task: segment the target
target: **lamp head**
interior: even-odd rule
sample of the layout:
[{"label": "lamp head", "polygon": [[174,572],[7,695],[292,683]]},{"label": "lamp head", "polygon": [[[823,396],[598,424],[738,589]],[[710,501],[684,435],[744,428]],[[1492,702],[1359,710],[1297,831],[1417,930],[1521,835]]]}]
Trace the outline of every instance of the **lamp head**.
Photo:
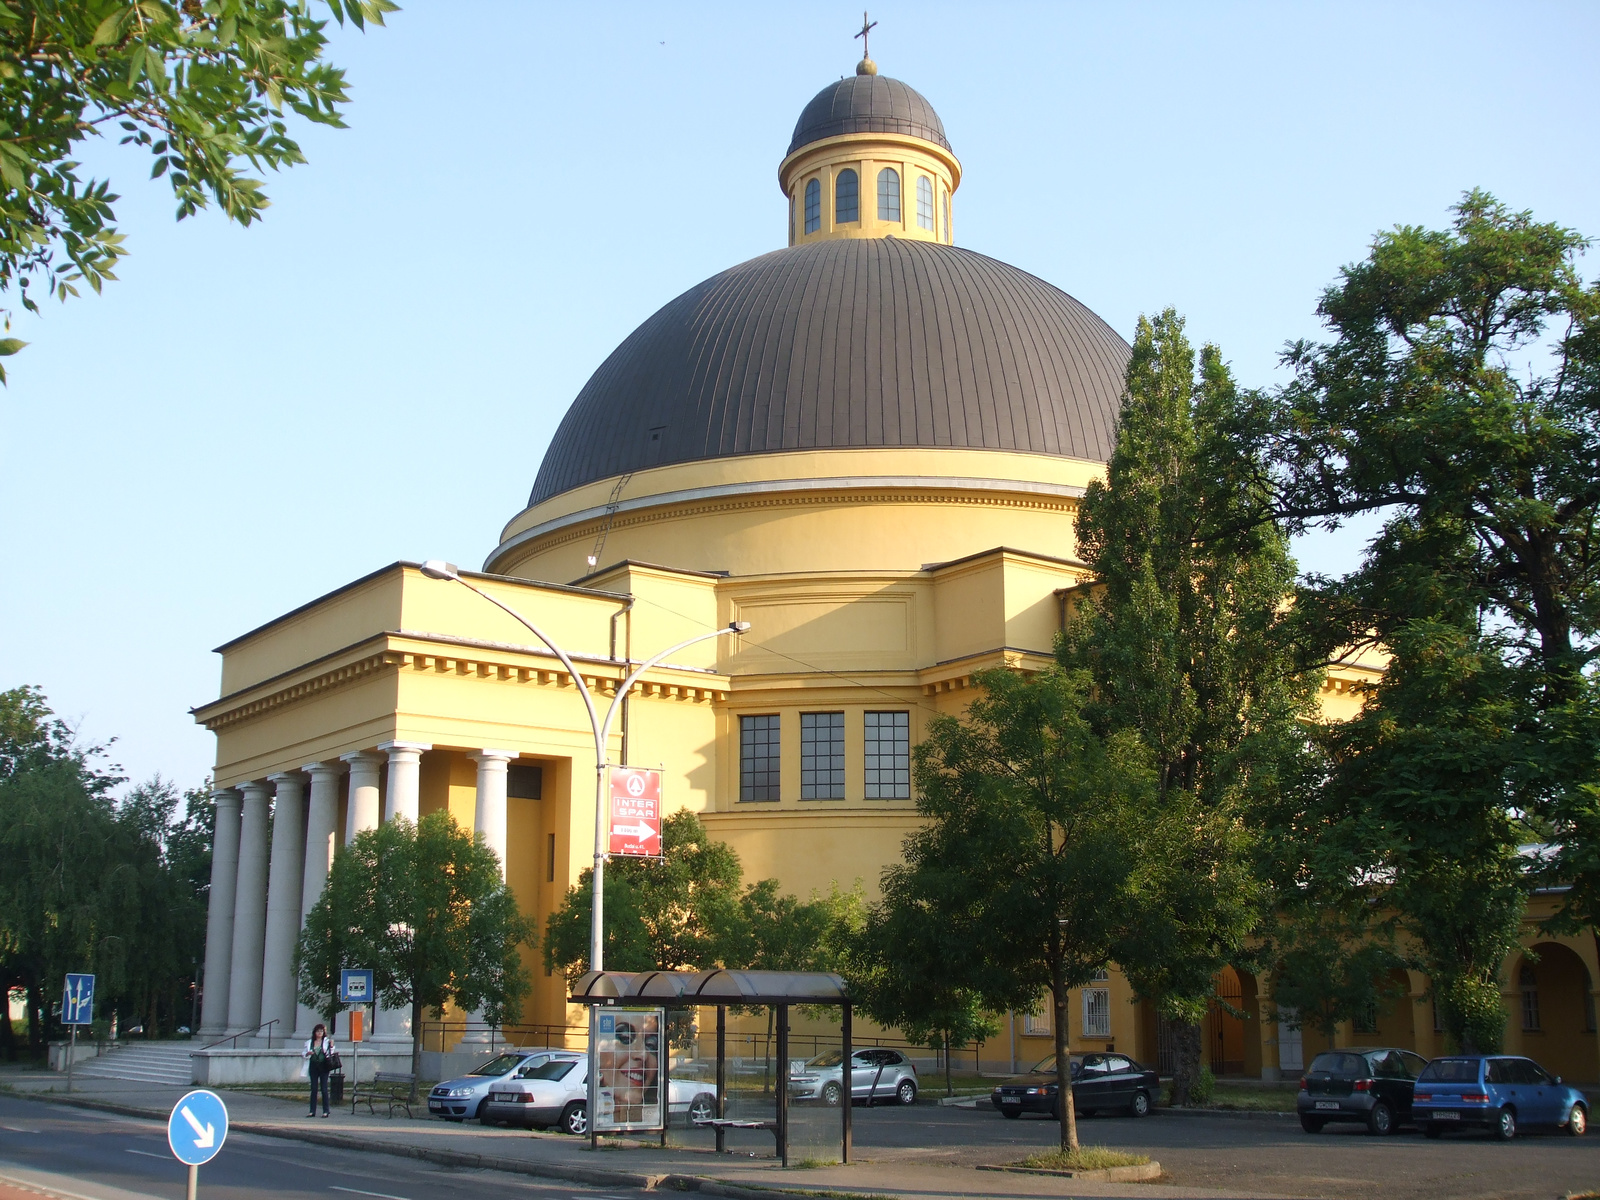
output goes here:
[{"label": "lamp head", "polygon": [[751,624],[746,621],[736,621],[730,623],[728,627],[731,631],[742,633],[747,631],[751,628]]},{"label": "lamp head", "polygon": [[442,580],[459,580],[459,572],[456,565],[442,560],[427,560],[422,564],[420,569],[423,575],[431,579]]}]

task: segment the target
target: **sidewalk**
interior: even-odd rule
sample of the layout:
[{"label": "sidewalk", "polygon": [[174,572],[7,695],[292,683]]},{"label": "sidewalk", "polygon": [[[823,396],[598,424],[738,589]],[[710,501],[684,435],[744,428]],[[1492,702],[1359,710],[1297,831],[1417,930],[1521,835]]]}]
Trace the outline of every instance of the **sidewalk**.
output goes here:
[{"label": "sidewalk", "polygon": [[[867,1196],[913,1200],[951,1200],[971,1196],[1024,1200],[1040,1197],[1147,1197],[1153,1200],[1182,1197],[1209,1200],[1261,1200],[1262,1193],[1171,1187],[1160,1183],[1120,1184],[976,1171],[972,1166],[926,1161],[937,1149],[872,1149],[848,1165],[784,1170],[774,1158],[745,1157],[751,1150],[771,1155],[771,1138],[740,1147],[739,1155],[654,1147],[605,1147],[593,1153],[585,1142],[565,1136],[448,1123],[419,1114],[414,1120],[338,1112],[330,1119],[307,1120],[304,1103],[228,1089],[216,1089],[227,1103],[233,1131],[426,1160],[439,1165],[506,1171],[607,1187],[699,1192],[742,1200],[773,1200],[774,1193]],[[43,1071],[0,1068],[0,1087],[13,1096],[77,1105],[165,1122],[175,1102],[190,1089],[107,1079],[78,1080],[71,1097],[66,1096],[64,1076]],[[995,1162],[1003,1161],[1008,1153],[997,1146]]]}]

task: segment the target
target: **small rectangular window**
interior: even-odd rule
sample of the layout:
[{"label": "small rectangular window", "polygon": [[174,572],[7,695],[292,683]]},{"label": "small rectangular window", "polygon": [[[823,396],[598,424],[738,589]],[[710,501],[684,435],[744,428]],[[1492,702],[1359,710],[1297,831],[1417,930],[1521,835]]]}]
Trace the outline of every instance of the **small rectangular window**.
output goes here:
[{"label": "small rectangular window", "polygon": [[1374,1034],[1378,1032],[1378,1018],[1376,1002],[1372,1002],[1361,1009],[1359,1013],[1353,1018],[1352,1025],[1354,1033]]},{"label": "small rectangular window", "polygon": [[507,768],[507,797],[514,799],[527,799],[538,800],[542,798],[542,767],[533,765],[519,765],[513,764]]},{"label": "small rectangular window", "polygon": [[1023,1034],[1027,1036],[1051,1036],[1053,1031],[1051,1025],[1048,1007],[1036,1012],[1031,1012],[1024,1015],[1023,1026]]},{"label": "small rectangular window", "polygon": [[547,835],[547,882],[555,882],[556,860],[556,836],[553,832]]},{"label": "small rectangular window", "polygon": [[1111,1034],[1110,1009],[1110,991],[1103,988],[1091,988],[1083,990],[1083,1026],[1082,1037],[1109,1038]]},{"label": "small rectangular window", "polygon": [[843,799],[845,793],[844,714],[840,712],[801,713],[801,799]]},{"label": "small rectangular window", "polygon": [[865,798],[870,799],[908,799],[910,795],[909,742],[909,713],[905,711],[869,712],[864,716],[865,752]]},{"label": "small rectangular window", "polygon": [[1540,1017],[1539,994],[1536,986],[1530,986],[1524,985],[1522,989],[1522,1027],[1524,1031],[1536,1032],[1541,1030]]},{"label": "small rectangular window", "polygon": [[739,798],[741,802],[774,802],[780,800],[780,718],[778,714],[740,716],[740,787]]}]

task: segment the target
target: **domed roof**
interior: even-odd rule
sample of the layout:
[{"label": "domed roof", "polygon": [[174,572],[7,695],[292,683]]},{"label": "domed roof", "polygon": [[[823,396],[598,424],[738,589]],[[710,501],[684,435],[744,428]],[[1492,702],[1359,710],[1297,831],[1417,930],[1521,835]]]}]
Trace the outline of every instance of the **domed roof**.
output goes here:
[{"label": "domed roof", "polygon": [[824,87],[806,106],[796,125],[787,154],[816,141],[845,134],[877,132],[908,135],[932,142],[952,152],[941,121],[931,105],[920,93],[899,80],[873,74],[857,74]]},{"label": "domed roof", "polygon": [[630,335],[593,374],[566,414],[546,453],[530,497],[530,506],[585,483],[654,466],[752,453],[859,447],[969,448],[1020,451],[1105,461],[1112,451],[1129,347],[1105,322],[1071,296],[1012,266],[955,246],[907,239],[838,239],[791,247],[750,260],[710,278],[665,305]]}]

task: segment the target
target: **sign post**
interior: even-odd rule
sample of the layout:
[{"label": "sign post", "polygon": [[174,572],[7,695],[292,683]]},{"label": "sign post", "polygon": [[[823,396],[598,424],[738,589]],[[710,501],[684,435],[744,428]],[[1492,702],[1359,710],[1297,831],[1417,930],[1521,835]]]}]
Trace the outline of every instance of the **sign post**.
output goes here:
[{"label": "sign post", "polygon": [[[359,1082],[359,1045],[363,1038],[363,1027],[364,1005],[374,998],[374,974],[372,969],[342,969],[338,999],[343,1003],[354,1005],[350,1014],[350,1038],[352,1049],[352,1063],[349,1081],[353,1086]],[[352,1093],[352,1115],[355,1110],[355,1102]]]},{"label": "sign post", "polygon": [[661,832],[661,770],[625,767],[610,767],[609,772],[609,854],[638,857],[660,857],[662,853]]},{"label": "sign post", "polygon": [[186,1200],[197,1200],[199,1166],[209,1161],[220,1151],[228,1133],[228,1116],[225,1104],[219,1096],[209,1090],[197,1089],[187,1094],[178,1101],[169,1117],[167,1134],[170,1147],[176,1158],[188,1166]]},{"label": "sign post", "polygon": [[70,1030],[67,1072],[67,1093],[71,1093],[73,1089],[73,1072],[75,1060],[76,1037],[79,1026],[92,1025],[95,978],[93,974],[70,974],[66,974],[61,1015],[61,1020]]}]

